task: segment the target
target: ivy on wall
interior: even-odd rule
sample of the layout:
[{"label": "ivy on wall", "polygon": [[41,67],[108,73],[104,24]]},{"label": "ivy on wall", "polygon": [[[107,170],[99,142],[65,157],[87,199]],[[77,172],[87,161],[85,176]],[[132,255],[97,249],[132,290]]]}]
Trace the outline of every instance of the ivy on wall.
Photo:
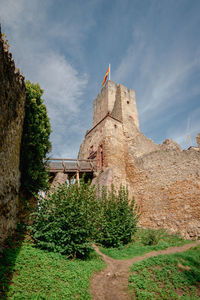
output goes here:
[{"label": "ivy on wall", "polygon": [[50,122],[47,113],[46,107],[41,98],[43,91],[38,84],[34,84],[29,81],[26,81],[26,94],[25,115],[21,148],[20,168],[21,172],[21,190],[31,194],[37,193],[40,190],[45,190],[48,186],[48,174],[46,166],[44,160],[51,148],[51,144],[49,139],[51,131]]}]

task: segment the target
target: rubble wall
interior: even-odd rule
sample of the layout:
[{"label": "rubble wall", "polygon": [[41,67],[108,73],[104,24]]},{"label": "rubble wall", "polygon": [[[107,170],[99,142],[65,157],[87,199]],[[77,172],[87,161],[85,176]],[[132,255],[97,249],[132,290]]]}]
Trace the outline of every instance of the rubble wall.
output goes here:
[{"label": "rubble wall", "polygon": [[130,153],[126,165],[126,173],[129,184],[130,190],[134,196],[141,210],[140,225],[147,228],[165,228],[174,233],[180,233],[184,238],[200,238],[200,152],[192,150],[179,151],[175,149],[160,149],[159,151],[155,151],[136,159],[132,157]]},{"label": "rubble wall", "polygon": [[23,77],[15,67],[15,66],[11,53],[8,52],[7,47],[0,38],[0,243],[2,244],[8,235],[12,233],[15,228],[17,223],[18,205],[18,195],[20,184],[20,173],[19,169],[20,157],[20,149],[24,116],[24,110],[26,93],[24,81]]}]

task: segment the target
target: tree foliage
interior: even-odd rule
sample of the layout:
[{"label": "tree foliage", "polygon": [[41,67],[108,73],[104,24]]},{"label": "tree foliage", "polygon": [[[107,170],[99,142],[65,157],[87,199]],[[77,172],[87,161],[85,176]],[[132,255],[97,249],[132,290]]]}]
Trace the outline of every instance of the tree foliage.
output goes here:
[{"label": "tree foliage", "polygon": [[48,186],[48,175],[44,161],[48,152],[50,151],[51,145],[49,138],[51,131],[50,126],[50,122],[47,113],[46,107],[41,98],[43,92],[38,84],[34,84],[29,81],[26,81],[26,94],[25,115],[23,131],[21,149],[21,159],[20,163],[21,175],[21,184],[22,190],[27,192],[31,194],[36,193],[40,190],[45,190]]},{"label": "tree foliage", "polygon": [[96,208],[95,201],[95,188],[88,183],[86,185],[82,180],[79,187],[77,183],[67,186],[67,184],[61,185],[53,192],[49,192],[45,199],[39,196],[38,206],[33,216],[34,223],[31,227],[31,234],[37,246],[43,249],[46,249],[50,251],[59,252],[70,257],[87,257],[92,249],[91,244],[91,238],[94,229],[93,224]]},{"label": "tree foliage", "polygon": [[130,201],[128,193],[128,189],[122,186],[120,188],[117,192],[114,187],[113,185],[110,191],[105,188],[103,189],[101,198],[99,200],[99,216],[97,220],[98,224],[96,227],[97,228],[95,240],[100,243],[105,247],[118,247],[126,244],[130,242],[134,233],[135,233],[139,214],[135,205],[134,199],[133,197]]}]

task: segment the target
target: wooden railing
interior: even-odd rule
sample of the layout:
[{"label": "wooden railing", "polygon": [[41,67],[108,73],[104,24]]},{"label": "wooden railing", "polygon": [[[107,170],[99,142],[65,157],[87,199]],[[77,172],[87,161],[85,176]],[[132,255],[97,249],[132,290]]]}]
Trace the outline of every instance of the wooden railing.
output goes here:
[{"label": "wooden railing", "polygon": [[50,172],[57,172],[62,171],[67,173],[70,172],[77,172],[75,171],[82,172],[91,172],[95,171],[96,167],[96,160],[90,159],[80,159],[62,158],[51,158],[49,159],[48,160],[48,164],[50,168]]}]

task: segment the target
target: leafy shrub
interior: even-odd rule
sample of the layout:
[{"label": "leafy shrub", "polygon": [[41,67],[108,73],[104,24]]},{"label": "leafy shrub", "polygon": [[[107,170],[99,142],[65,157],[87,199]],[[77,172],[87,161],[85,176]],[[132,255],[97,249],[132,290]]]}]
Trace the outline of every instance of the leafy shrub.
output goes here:
[{"label": "leafy shrub", "polygon": [[38,207],[33,215],[33,223],[30,228],[32,237],[36,245],[43,249],[46,249],[50,251],[57,252],[72,257],[80,257],[84,258],[87,257],[92,249],[90,238],[93,234],[94,226],[94,217],[96,214],[95,186],[90,186],[90,183],[85,184],[82,179],[79,187],[77,183],[68,185],[67,184],[61,185],[55,190],[53,192],[49,192],[46,198],[39,197],[38,202]]},{"label": "leafy shrub", "polygon": [[154,229],[146,229],[143,233],[141,237],[141,241],[143,245],[147,246],[147,245],[151,246],[152,245],[157,245],[160,240],[165,236],[167,235],[166,231],[163,229],[158,230]]},{"label": "leafy shrub", "polygon": [[38,84],[34,84],[29,81],[26,81],[26,92],[25,115],[21,148],[20,168],[21,172],[21,186],[22,190],[30,194],[36,193],[40,190],[45,190],[48,186],[48,175],[46,167],[44,160],[47,154],[51,148],[51,144],[49,140],[50,134],[51,132],[49,119],[47,113],[46,107],[41,98],[43,92]]},{"label": "leafy shrub", "polygon": [[55,190],[49,193],[46,198],[39,197],[38,202],[38,206],[33,216],[33,223],[30,228],[32,237],[36,245],[43,249],[46,249],[50,251],[59,252],[70,257],[87,257],[92,249],[92,239],[106,247],[119,247],[130,242],[133,234],[136,230],[138,215],[134,207],[134,200],[129,201],[127,189],[121,187],[119,191],[115,192],[113,186],[111,192],[104,189],[100,198],[96,197],[96,186],[90,186],[90,182],[86,183],[81,179],[80,186],[77,183],[68,185],[67,184],[61,185]]},{"label": "leafy shrub", "polygon": [[135,206],[134,199],[130,201],[128,197],[128,189],[121,186],[118,192],[116,192],[113,185],[111,191],[104,189],[98,203],[99,207],[99,212],[98,217],[96,221],[96,235],[95,240],[101,244],[106,247],[118,247],[125,244],[130,243],[132,236],[136,230],[136,226],[139,215]]}]

